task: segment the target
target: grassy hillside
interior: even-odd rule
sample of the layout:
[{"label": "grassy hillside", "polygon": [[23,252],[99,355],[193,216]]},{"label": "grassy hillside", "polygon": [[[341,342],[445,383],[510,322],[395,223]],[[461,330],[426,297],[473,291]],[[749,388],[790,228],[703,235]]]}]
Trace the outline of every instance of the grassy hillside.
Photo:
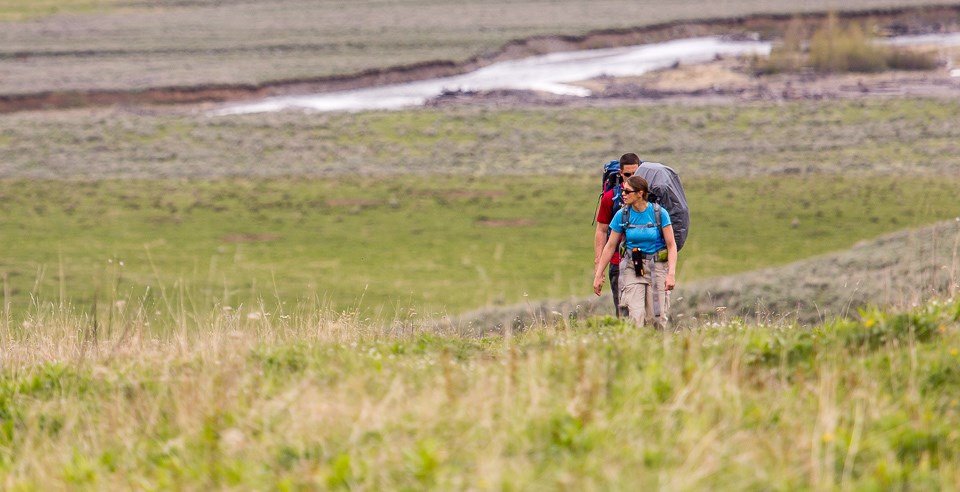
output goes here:
[{"label": "grassy hillside", "polygon": [[189,311],[169,324],[147,313],[132,312],[108,325],[54,310],[39,309],[27,324],[0,329],[3,358],[0,381],[0,471],[9,490],[96,489],[245,489],[308,490],[313,489],[524,490],[533,488],[681,490],[952,489],[960,482],[960,403],[960,304],[955,301],[929,303],[907,312],[863,311],[862,319],[800,329],[789,324],[746,326],[740,323],[708,324],[673,336],[634,330],[605,319],[537,327],[519,335],[484,338],[421,331],[416,323],[380,330],[357,320],[311,309],[284,317],[255,319],[232,312]]},{"label": "grassy hillside", "polygon": [[[615,0],[601,2],[561,1],[478,2],[403,0],[345,2],[332,0],[275,0],[251,2],[223,2],[207,0],[185,2],[88,0],[66,2],[2,0],[0,4],[0,74],[0,94],[72,89],[129,89],[221,83],[255,83],[272,80],[347,74],[369,69],[437,60],[460,61],[497,51],[510,40],[545,34],[581,34],[591,30],[640,26],[677,20],[740,16],[755,13],[781,13],[921,6],[929,0],[813,0],[801,3],[784,0],[733,0],[720,3],[688,0],[670,2]],[[945,22],[943,16],[930,16],[934,22]],[[937,2],[956,5],[956,1]]]},{"label": "grassy hillside", "polygon": [[[53,181],[1,181],[0,268],[8,302],[21,309],[38,300],[90,306],[93,302],[166,303],[163,292],[199,306],[275,305],[319,298],[337,311],[361,306],[366,315],[391,318],[410,309],[440,314],[544,298],[567,298],[590,293],[596,177],[563,175],[546,177],[339,179],[332,180],[104,181],[84,183]],[[888,177],[853,178],[812,176],[786,176],[731,179],[692,179],[686,183],[695,227],[678,265],[681,284],[711,276],[745,272],[848,248],[858,241],[891,231],[957,216],[955,199],[960,177],[918,178],[901,181]],[[908,203],[890,196],[918,197]]]},{"label": "grassy hillside", "polygon": [[[671,316],[675,327],[689,327],[704,323],[740,319],[755,324],[789,322],[814,325],[830,319],[855,317],[859,309],[874,305],[908,309],[932,299],[944,297],[955,298],[960,289],[960,218],[955,218],[928,226],[911,227],[873,239],[857,242],[852,248],[827,254],[817,254],[788,264],[719,277],[682,281],[672,295]],[[557,322],[570,318],[582,319],[599,314],[613,314],[608,291],[600,299],[592,295],[563,299],[551,299],[519,303],[511,306],[481,308],[456,317],[453,324],[469,326],[481,331],[500,332],[506,328],[516,329],[542,322]]]}]

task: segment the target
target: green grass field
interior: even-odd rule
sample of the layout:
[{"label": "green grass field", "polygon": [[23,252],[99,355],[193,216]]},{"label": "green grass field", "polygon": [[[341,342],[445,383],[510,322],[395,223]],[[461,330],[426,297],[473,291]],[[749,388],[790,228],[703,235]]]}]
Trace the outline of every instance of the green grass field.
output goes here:
[{"label": "green grass field", "polygon": [[0,215],[0,271],[4,278],[4,297],[22,319],[31,302],[65,302],[85,310],[115,301],[161,303],[165,312],[176,298],[200,306],[272,306],[309,300],[337,310],[359,309],[372,318],[388,319],[412,310],[433,315],[547,298],[565,298],[589,294],[594,210],[600,164],[628,149],[674,166],[684,178],[693,212],[693,233],[678,268],[680,282],[753,270],[848,248],[859,240],[960,215],[956,202],[960,163],[958,104],[947,100],[903,99],[729,106],[647,106],[620,108],[542,108],[495,110],[470,107],[330,115],[283,114],[229,118],[169,114],[137,115],[121,110],[15,114],[0,120]]},{"label": "green grass field", "polygon": [[[95,301],[162,302],[162,289],[182,290],[188,302],[204,306],[273,305],[319,299],[337,311],[359,307],[370,316],[390,318],[411,309],[426,313],[458,313],[468,309],[529,300],[587,295],[590,291],[596,176],[561,175],[475,178],[297,179],[190,181],[6,181],[1,183],[0,267],[9,301],[21,311],[33,300],[71,303],[85,308]],[[848,248],[858,241],[900,229],[954,217],[960,177],[899,180],[883,176],[861,178],[812,175],[728,179],[698,178],[686,183],[694,230],[680,258],[680,282],[753,270]]]},{"label": "green grass field", "polygon": [[0,21],[26,21],[61,14],[83,14],[106,13],[118,8],[119,0],[20,0],[0,0]]},{"label": "green grass field", "polygon": [[132,310],[115,331],[99,330],[91,320],[48,308],[22,328],[0,330],[3,365],[0,371],[0,470],[6,490],[529,490],[552,489],[597,490],[950,490],[960,484],[960,304],[954,301],[928,304],[903,313],[869,309],[859,319],[815,326],[711,324],[670,336],[626,327],[608,318],[534,328],[521,334],[482,338],[420,330],[415,324],[382,331],[355,319],[312,310],[284,317],[251,319],[233,312],[191,310],[169,323]]}]

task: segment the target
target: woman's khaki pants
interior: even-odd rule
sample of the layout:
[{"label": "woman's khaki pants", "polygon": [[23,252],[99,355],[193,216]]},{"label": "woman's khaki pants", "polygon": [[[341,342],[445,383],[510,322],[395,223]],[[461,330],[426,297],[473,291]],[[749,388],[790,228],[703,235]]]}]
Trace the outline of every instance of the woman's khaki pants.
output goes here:
[{"label": "woman's khaki pants", "polygon": [[[652,326],[658,330],[664,330],[668,328],[668,313],[670,304],[669,293],[665,288],[665,280],[668,269],[668,264],[664,262],[655,262],[651,259],[644,260],[645,275],[638,278],[632,260],[624,257],[620,265],[620,298],[621,314],[629,319],[638,326]],[[651,268],[655,272],[653,276],[658,290],[655,296],[651,283]],[[660,304],[659,317],[655,316],[654,301],[655,297]]]}]

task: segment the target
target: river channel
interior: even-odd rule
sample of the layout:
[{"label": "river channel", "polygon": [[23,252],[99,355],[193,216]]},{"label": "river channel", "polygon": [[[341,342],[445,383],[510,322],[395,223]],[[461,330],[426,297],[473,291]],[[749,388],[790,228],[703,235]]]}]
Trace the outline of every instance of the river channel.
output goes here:
[{"label": "river channel", "polygon": [[[732,40],[716,37],[701,37],[658,43],[624,47],[554,53],[492,64],[475,71],[455,76],[406,83],[308,95],[274,97],[252,102],[227,105],[210,113],[214,115],[230,115],[295,110],[311,112],[380,110],[398,109],[422,105],[427,101],[448,91],[532,90],[557,94],[586,97],[591,95],[589,90],[571,83],[602,76],[634,76],[680,64],[687,65],[707,62],[719,57],[756,54],[769,55],[772,45],[766,41]],[[883,43],[905,46],[910,45],[926,45],[946,47],[960,45],[960,33],[900,37],[884,40]]]}]

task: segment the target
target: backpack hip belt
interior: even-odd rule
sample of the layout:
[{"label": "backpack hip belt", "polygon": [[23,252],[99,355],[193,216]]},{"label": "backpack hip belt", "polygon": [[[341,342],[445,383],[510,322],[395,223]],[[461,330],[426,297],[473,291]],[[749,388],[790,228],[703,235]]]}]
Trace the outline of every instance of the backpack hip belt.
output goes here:
[{"label": "backpack hip belt", "polygon": [[667,250],[668,249],[664,248],[654,253],[637,252],[643,260],[651,260],[655,262],[662,263],[668,261]]}]

